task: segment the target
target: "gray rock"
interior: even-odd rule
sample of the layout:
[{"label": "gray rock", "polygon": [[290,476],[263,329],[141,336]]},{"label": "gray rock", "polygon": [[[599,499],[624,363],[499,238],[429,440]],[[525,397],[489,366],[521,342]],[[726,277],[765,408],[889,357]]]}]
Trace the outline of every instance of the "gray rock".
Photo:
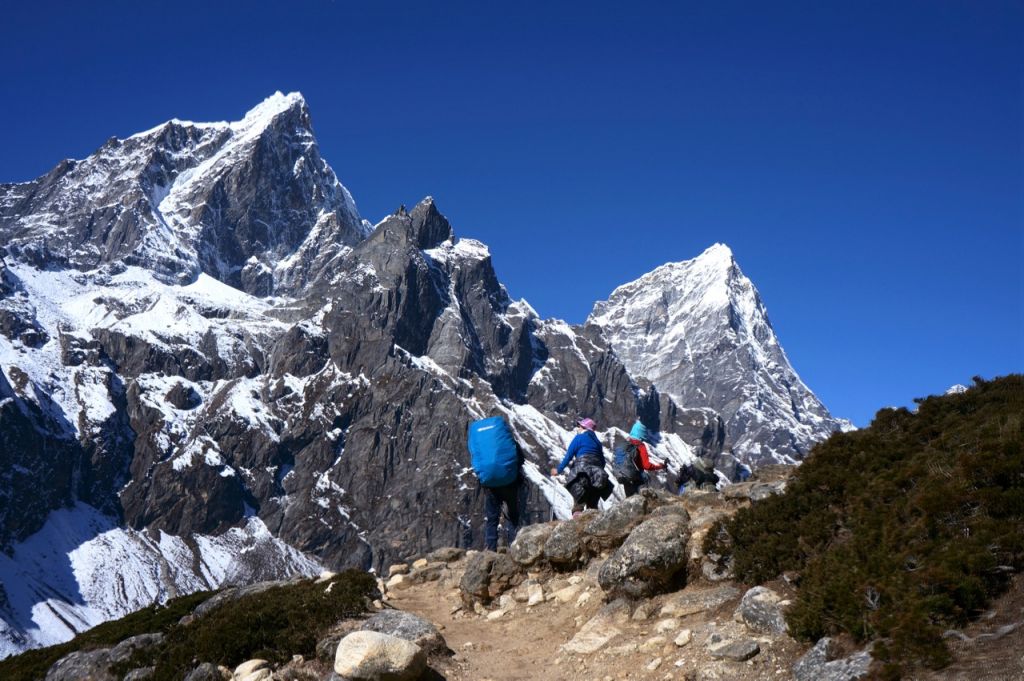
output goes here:
[{"label": "gray rock", "polygon": [[760,653],[760,646],[756,641],[749,639],[738,639],[740,640],[728,641],[710,646],[708,649],[710,656],[717,659],[725,659],[740,662],[750,659]]},{"label": "gray rock", "polygon": [[519,531],[509,550],[509,555],[519,564],[525,566],[532,566],[543,557],[545,545],[557,523],[546,523],[527,526]]},{"label": "gray rock", "polygon": [[342,639],[339,644],[334,663],[334,672],[351,681],[413,681],[419,678],[426,667],[426,653],[417,645],[402,638],[371,631],[356,631]]},{"label": "gray rock", "polygon": [[779,595],[770,589],[762,586],[756,586],[746,592],[736,610],[736,614],[752,632],[763,633],[783,634],[787,632],[787,627],[785,618],[779,606],[780,599]]},{"label": "gray rock", "polygon": [[602,567],[599,574],[599,584],[609,596],[645,597],[668,591],[685,584],[686,548],[689,537],[688,523],[681,516],[669,515],[646,520],[635,529],[624,543],[609,558]]},{"label": "gray rock", "polygon": [[795,681],[854,681],[864,678],[869,674],[872,658],[869,652],[861,651],[842,659],[836,659],[839,653],[839,646],[831,639],[827,637],[821,639],[803,656],[794,665],[792,670]]},{"label": "gray rock", "polygon": [[373,615],[360,626],[362,630],[378,632],[401,638],[416,644],[428,654],[442,653],[448,650],[445,640],[435,625],[428,621],[416,615],[398,610],[384,610]]},{"label": "gray rock", "polygon": [[432,563],[440,562],[445,563],[452,563],[462,559],[465,555],[465,549],[450,547],[443,547],[427,554],[426,559]]},{"label": "gray rock", "polygon": [[230,671],[211,663],[202,663],[195,668],[185,676],[184,681],[228,681],[231,677]]},{"label": "gray rock", "polygon": [[467,562],[467,566],[460,583],[461,598],[466,605],[471,607],[475,603],[486,604],[506,591],[516,586],[526,578],[519,566],[506,554],[502,554],[486,551],[473,555]]},{"label": "gray rock", "polygon": [[730,485],[723,488],[722,493],[725,498],[730,499],[747,499],[753,501],[760,501],[771,496],[783,494],[787,484],[785,480],[768,482],[751,481]]},{"label": "gray rock", "polygon": [[116,681],[115,676],[109,672],[110,663],[109,648],[89,651],[78,651],[71,653],[54,663],[47,672],[45,681]]},{"label": "gray rock", "polygon": [[638,494],[625,499],[599,514],[584,526],[584,535],[595,551],[614,548],[622,544],[631,531],[640,524],[647,514],[649,509],[649,501],[645,495]]},{"label": "gray rock", "polygon": [[563,569],[570,569],[580,565],[585,555],[585,548],[580,526],[576,521],[564,521],[556,524],[544,546],[544,558],[554,566]]},{"label": "gray rock", "polygon": [[697,613],[713,610],[740,596],[741,591],[730,585],[725,585],[708,589],[698,589],[690,588],[667,597],[662,606],[661,613],[662,617],[683,617]]},{"label": "gray rock", "polygon": [[144,668],[133,669],[124,676],[123,681],[145,681],[152,678],[156,671],[155,667],[142,667]]}]

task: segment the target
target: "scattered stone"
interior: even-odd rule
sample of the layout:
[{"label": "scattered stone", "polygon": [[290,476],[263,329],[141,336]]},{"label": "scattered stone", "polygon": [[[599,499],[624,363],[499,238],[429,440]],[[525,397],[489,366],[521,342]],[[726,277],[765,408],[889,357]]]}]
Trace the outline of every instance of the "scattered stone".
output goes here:
[{"label": "scattered stone", "polygon": [[683,629],[677,636],[674,641],[674,644],[679,647],[684,647],[690,643],[692,639],[692,633],[690,629]]},{"label": "scattered stone", "polygon": [[592,592],[588,590],[580,594],[576,601],[575,606],[576,608],[580,608],[584,607],[588,603],[589,603],[592,597]]},{"label": "scattered stone", "polygon": [[576,599],[583,588],[577,584],[568,586],[552,594],[553,599],[560,603],[567,603]]},{"label": "scattered stone", "polygon": [[410,565],[403,563],[398,564],[394,564],[389,567],[388,574],[389,577],[392,577],[396,575],[403,575],[407,574],[410,570]]},{"label": "scattered stone", "polygon": [[785,619],[779,605],[780,596],[772,590],[762,586],[756,586],[746,592],[735,612],[738,619],[744,623],[749,630],[759,633],[785,634],[787,630]]},{"label": "scattered stone", "polygon": [[665,634],[678,629],[680,623],[679,619],[670,618],[661,620],[655,624],[655,632],[661,634]]},{"label": "scattered stone", "polygon": [[425,558],[420,558],[413,562],[412,567],[413,570],[419,570],[425,568],[428,564],[429,561]]},{"label": "scattered stone", "polygon": [[579,654],[588,654],[593,653],[605,646],[609,641],[621,634],[620,630],[616,627],[610,617],[605,614],[600,613],[585,624],[568,643],[560,647],[563,652]]},{"label": "scattered stone", "polygon": [[651,661],[647,666],[647,670],[652,672],[657,670],[661,666],[662,662],[662,658],[658,657]]},{"label": "scattered stone", "polygon": [[315,582],[318,584],[326,582],[332,579],[337,576],[337,573],[329,571],[322,571],[319,575]]},{"label": "scattered stone", "polygon": [[440,580],[447,568],[447,563],[433,563],[416,570],[405,576],[408,584],[418,584]]},{"label": "scattered stone", "polygon": [[399,573],[390,578],[386,584],[387,591],[400,591],[408,588],[412,585],[411,581],[406,574]]},{"label": "scattered stone", "polygon": [[749,639],[737,639],[739,640],[726,641],[710,646],[708,650],[711,657],[718,659],[726,659],[734,661],[741,662],[751,659],[760,652],[760,646],[756,641]]},{"label": "scattered stone", "polygon": [[412,681],[420,676],[426,668],[426,652],[415,644],[398,637],[371,631],[357,631],[345,637],[339,644],[334,663],[334,671],[342,677],[355,681]]},{"label": "scattered stone", "polygon": [[644,643],[640,644],[639,649],[641,652],[650,653],[660,649],[664,647],[667,641],[667,639],[663,636],[655,636],[646,640]]},{"label": "scattered stone", "polygon": [[709,555],[701,564],[701,572],[705,579],[712,582],[719,582],[732,579],[734,575],[732,569],[733,559],[730,557],[723,566],[719,566],[717,556]]},{"label": "scattered stone", "polygon": [[494,621],[503,617],[507,611],[499,609],[491,612],[487,614],[486,619],[490,621]]},{"label": "scattered stone", "polygon": [[642,602],[634,609],[631,619],[634,621],[645,621],[651,617],[654,606],[648,602]]},{"label": "scattered stone", "polygon": [[533,606],[544,602],[545,596],[542,585],[536,583],[530,585],[528,588],[528,597],[527,606]]},{"label": "scattered stone", "polygon": [[232,681],[269,681],[273,675],[273,670],[271,669],[267,660],[259,659],[253,659],[238,665],[231,676]]},{"label": "scattered stone", "polygon": [[638,526],[604,564],[599,572],[599,584],[611,596],[645,597],[664,592],[679,586],[685,581],[686,547],[689,536],[688,523],[680,516],[669,515],[645,520]]},{"label": "scattered stone", "polygon": [[132,670],[124,676],[123,681],[145,681],[152,678],[155,674],[156,670],[155,667],[145,667]]},{"label": "scattered stone", "polygon": [[721,606],[740,595],[740,591],[729,584],[709,589],[697,590],[688,589],[672,596],[664,603],[660,614],[664,617],[683,617],[697,613],[712,610]]}]

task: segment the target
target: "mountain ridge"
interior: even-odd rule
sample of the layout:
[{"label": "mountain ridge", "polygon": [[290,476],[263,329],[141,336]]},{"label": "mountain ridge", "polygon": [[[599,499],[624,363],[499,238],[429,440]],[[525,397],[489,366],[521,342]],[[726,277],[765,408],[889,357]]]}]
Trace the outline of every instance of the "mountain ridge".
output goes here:
[{"label": "mountain ridge", "polygon": [[[38,579],[31,562],[12,561],[2,583],[10,597],[0,603],[0,653],[68,637],[80,626],[36,621],[39,607],[60,611],[81,626],[163,597],[168,588],[216,588],[230,579],[274,578],[322,567],[377,567],[441,546],[472,546],[480,541],[482,505],[465,449],[465,423],[496,412],[507,416],[526,450],[527,518],[567,517],[572,502],[566,490],[545,474],[570,441],[576,417],[594,417],[609,448],[638,416],[662,432],[655,454],[670,466],[654,483],[668,486],[670,475],[702,453],[713,457],[723,478],[732,478],[738,460],[727,453],[731,427],[712,406],[680,404],[650,378],[629,369],[599,326],[540,319],[526,301],[513,301],[496,275],[487,246],[458,236],[430,197],[369,227],[317,147],[304,99],[276,94],[257,108],[233,147],[230,124],[163,124],[23,185],[0,185],[0,482],[0,545],[10,557],[41,531],[54,512],[84,504],[113,519],[115,533],[160,537],[156,553],[136,541],[85,542],[93,564],[152,566],[154,559],[170,572],[106,603],[78,599]],[[249,550],[220,571],[202,571],[217,538],[232,531]],[[90,164],[107,171],[110,183],[73,170]],[[776,460],[770,427],[758,463]],[[80,592],[89,574],[72,570],[67,582]],[[106,162],[104,154],[128,146],[132,152]]]}]

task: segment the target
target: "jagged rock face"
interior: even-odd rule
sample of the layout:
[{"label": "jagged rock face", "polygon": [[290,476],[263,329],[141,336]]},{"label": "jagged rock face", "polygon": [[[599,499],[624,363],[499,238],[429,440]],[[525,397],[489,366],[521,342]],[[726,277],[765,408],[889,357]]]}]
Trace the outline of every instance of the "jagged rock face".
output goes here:
[{"label": "jagged rock face", "polygon": [[[86,161],[68,162],[30,184],[0,186],[0,391],[0,545],[9,555],[0,555],[0,654],[60,640],[111,615],[173,593],[324,568],[384,566],[442,546],[480,546],[483,504],[466,452],[466,427],[476,417],[505,414],[526,451],[527,522],[569,515],[570,495],[543,473],[564,453],[577,417],[594,417],[608,446],[639,416],[663,434],[655,452],[675,470],[700,452],[718,455],[745,421],[722,405],[680,403],[657,377],[636,373],[603,319],[578,327],[539,318],[526,302],[512,300],[494,272],[486,245],[458,237],[430,198],[369,228],[318,151],[302,97],[275,95],[235,123],[173,122],[123,140],[112,140]],[[49,537],[83,546],[87,560],[51,585],[31,568]],[[40,636],[34,613],[50,592],[78,589],[84,598],[56,604],[63,629]],[[125,565],[140,578],[128,588],[99,590],[92,566]],[[65,518],[67,508],[88,509],[89,522],[68,532]]]},{"label": "jagged rock face", "polygon": [[316,278],[337,257],[367,233],[350,196],[321,157],[311,127],[309,111],[301,95],[276,94],[251,111],[238,123],[199,124],[175,120],[124,140],[113,138],[85,161],[63,161],[48,174],[32,182],[0,186],[0,239],[12,253],[39,266],[56,265],[88,270],[115,262],[148,268],[167,282],[188,283],[201,271],[254,295],[292,291]]},{"label": "jagged rock face", "polygon": [[741,459],[755,463],[800,460],[811,446],[842,426],[799,379],[777,340],[760,297],[750,280],[742,274],[729,248],[718,243],[693,260],[668,264],[614,291],[608,300],[597,303],[587,323],[599,327],[633,377],[649,379],[684,409],[711,408],[725,423],[725,446],[734,448]]}]

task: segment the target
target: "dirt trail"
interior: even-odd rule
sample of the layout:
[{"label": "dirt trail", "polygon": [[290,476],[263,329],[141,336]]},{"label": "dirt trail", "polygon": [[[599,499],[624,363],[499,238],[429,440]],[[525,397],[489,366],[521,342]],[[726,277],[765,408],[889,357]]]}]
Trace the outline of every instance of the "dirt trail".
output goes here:
[{"label": "dirt trail", "polygon": [[460,603],[457,592],[433,583],[409,589],[394,597],[391,603],[396,607],[424,617],[439,627],[449,646],[456,654],[446,669],[440,670],[449,681],[543,681],[573,678],[570,671],[561,669],[553,664],[560,646],[567,640],[561,632],[575,632],[574,618],[577,614],[571,606],[551,607],[542,606],[522,611],[491,621],[474,613],[451,613]]},{"label": "dirt trail", "polygon": [[[560,648],[598,615],[604,604],[600,588],[582,573],[559,576],[544,586],[547,594],[560,593],[567,600],[550,599],[531,607],[525,603],[507,604],[507,612],[493,620],[486,615],[462,609],[458,591],[452,582],[444,580],[419,584],[391,594],[389,605],[422,616],[437,625],[455,655],[433,666],[447,681],[616,681],[622,679],[762,681],[788,679],[790,668],[804,648],[789,639],[761,637],[762,652],[750,661],[738,662],[711,659],[704,644],[716,632],[731,638],[743,628],[731,618],[739,596],[713,609],[674,619],[657,616],[660,605],[651,600],[648,616],[634,616],[631,608],[605,619],[617,634],[596,652],[585,654],[567,653]],[[676,639],[685,630],[691,631],[692,642],[677,646]],[[696,592],[712,587],[703,583],[687,588]]]}]

